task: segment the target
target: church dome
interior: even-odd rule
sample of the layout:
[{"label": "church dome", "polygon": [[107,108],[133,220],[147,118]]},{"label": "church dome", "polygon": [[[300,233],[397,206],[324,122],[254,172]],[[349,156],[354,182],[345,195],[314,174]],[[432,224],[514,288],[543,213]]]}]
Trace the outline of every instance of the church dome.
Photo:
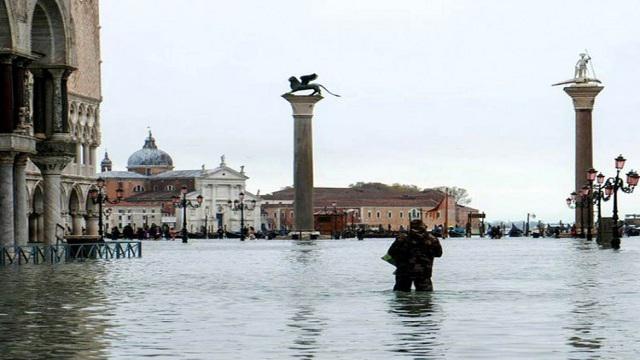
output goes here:
[{"label": "church dome", "polygon": [[128,169],[130,170],[138,168],[142,168],[157,167],[171,169],[173,168],[173,161],[169,154],[159,149],[150,131],[149,135],[145,141],[143,148],[135,152],[129,157],[127,165]]}]

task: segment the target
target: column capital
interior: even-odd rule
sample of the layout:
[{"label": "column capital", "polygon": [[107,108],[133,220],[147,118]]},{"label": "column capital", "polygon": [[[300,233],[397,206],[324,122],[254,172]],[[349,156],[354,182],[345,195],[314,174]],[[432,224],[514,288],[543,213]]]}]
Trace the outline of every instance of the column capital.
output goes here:
[{"label": "column capital", "polygon": [[71,162],[72,158],[64,156],[45,156],[37,155],[31,158],[34,163],[40,170],[43,175],[60,175],[69,163]]},{"label": "column capital", "polygon": [[291,104],[293,112],[293,116],[313,116],[314,105],[324,98],[320,95],[305,95],[298,96],[287,93],[281,96]]},{"label": "column capital", "polygon": [[13,165],[15,161],[15,157],[16,153],[12,152],[0,152],[0,165]]},{"label": "column capital", "polygon": [[595,98],[604,87],[595,85],[575,85],[563,88],[564,91],[572,98],[575,110],[593,110]]}]

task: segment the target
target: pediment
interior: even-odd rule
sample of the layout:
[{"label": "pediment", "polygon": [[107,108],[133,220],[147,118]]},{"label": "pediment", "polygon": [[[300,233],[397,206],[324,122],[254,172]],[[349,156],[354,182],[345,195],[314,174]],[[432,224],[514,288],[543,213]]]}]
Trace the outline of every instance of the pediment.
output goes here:
[{"label": "pediment", "polygon": [[226,166],[222,166],[215,169],[207,170],[206,175],[202,176],[205,178],[212,179],[237,180],[245,180],[249,178],[247,176],[237,171]]}]

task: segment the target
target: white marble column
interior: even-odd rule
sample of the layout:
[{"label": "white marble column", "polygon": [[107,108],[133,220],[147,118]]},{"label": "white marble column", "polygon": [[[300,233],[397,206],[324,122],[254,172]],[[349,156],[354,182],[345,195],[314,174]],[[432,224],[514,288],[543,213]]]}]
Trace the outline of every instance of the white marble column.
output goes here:
[{"label": "white marble column", "polygon": [[28,208],[28,199],[26,185],[26,172],[25,174],[28,156],[25,154],[20,154],[16,156],[14,167],[14,225],[15,241],[16,245],[25,246],[29,239]]},{"label": "white marble column", "polygon": [[11,152],[2,152],[0,155],[0,235],[0,245],[7,246],[12,246],[15,244],[14,237],[14,197],[13,193],[14,189],[13,173],[15,154]]},{"label": "white marble column", "polygon": [[43,178],[44,212],[43,210],[44,220],[44,231],[42,235],[42,240],[46,245],[56,244],[56,224],[64,225],[61,212],[61,174],[68,163],[72,160],[72,156],[45,156],[37,155],[32,158],[33,162],[37,165],[41,172]]}]

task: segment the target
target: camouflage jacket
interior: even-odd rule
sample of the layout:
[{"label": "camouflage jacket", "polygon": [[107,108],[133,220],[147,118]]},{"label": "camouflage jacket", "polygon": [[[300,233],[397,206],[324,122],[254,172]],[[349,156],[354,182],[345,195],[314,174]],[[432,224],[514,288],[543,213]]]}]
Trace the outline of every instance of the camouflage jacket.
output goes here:
[{"label": "camouflage jacket", "polygon": [[396,238],[387,252],[393,259],[397,268],[396,275],[424,276],[431,277],[433,262],[434,257],[438,257],[442,256],[442,248],[438,239],[430,234],[411,231],[407,234],[402,234]]}]

